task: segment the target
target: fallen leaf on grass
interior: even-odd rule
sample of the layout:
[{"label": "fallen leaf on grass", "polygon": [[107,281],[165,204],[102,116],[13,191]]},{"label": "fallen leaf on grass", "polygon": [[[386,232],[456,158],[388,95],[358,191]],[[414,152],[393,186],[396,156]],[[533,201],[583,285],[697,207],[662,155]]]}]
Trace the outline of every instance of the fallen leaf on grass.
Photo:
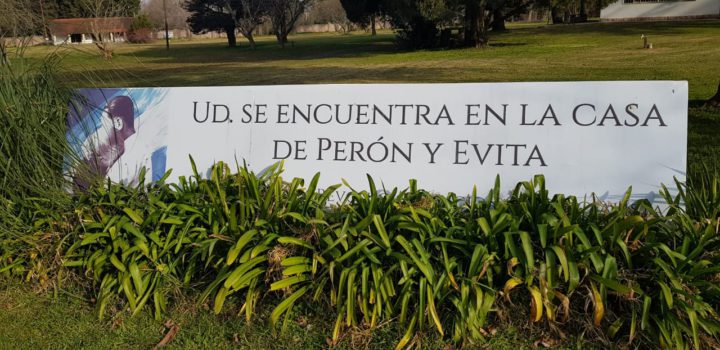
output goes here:
[{"label": "fallen leaf on grass", "polygon": [[172,320],[168,320],[165,324],[165,326],[168,330],[168,331],[163,338],[153,349],[154,350],[165,346],[171,341],[172,341],[177,334],[180,328],[179,326],[175,324]]},{"label": "fallen leaf on grass", "polygon": [[555,339],[544,337],[542,337],[534,342],[534,347],[553,348],[558,346],[559,342]]}]

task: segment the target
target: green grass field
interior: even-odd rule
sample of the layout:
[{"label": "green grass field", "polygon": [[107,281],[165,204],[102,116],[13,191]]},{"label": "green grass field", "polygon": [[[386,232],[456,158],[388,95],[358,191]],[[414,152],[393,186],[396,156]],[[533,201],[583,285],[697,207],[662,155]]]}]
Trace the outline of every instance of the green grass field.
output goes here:
[{"label": "green grass field", "polygon": [[[281,50],[272,37],[259,37],[259,48],[252,50],[242,41],[240,48],[230,49],[223,40],[173,42],[170,52],[165,50],[164,41],[148,45],[118,45],[116,59],[104,61],[93,46],[75,46],[68,48],[41,47],[32,49],[29,56],[37,58],[56,51],[66,55],[64,62],[68,71],[67,78],[81,85],[85,77],[101,77],[105,86],[267,85],[274,84],[413,82],[476,82],[598,80],[689,80],[691,100],[707,99],[714,93],[720,78],[720,21],[625,24],[591,24],[560,26],[526,25],[491,37],[491,46],[488,50],[465,49],[405,52],[398,49],[391,32],[381,32],[376,38],[363,33],[347,35],[337,34],[304,34],[291,37],[293,45]],[[647,34],[655,47],[651,50],[642,49],[641,34]]]},{"label": "green grass field", "polygon": [[[292,44],[282,50],[271,36],[259,37],[257,50],[252,50],[242,40],[239,48],[229,49],[223,39],[196,41],[174,41],[169,52],[162,41],[147,45],[117,45],[115,59],[104,61],[93,46],[35,47],[27,54],[31,62],[40,60],[51,52],[64,56],[64,77],[72,86],[83,87],[91,86],[118,87],[303,84],[320,83],[495,82],[520,81],[652,80],[687,80],[689,84],[690,113],[688,147],[688,161],[691,168],[702,162],[713,162],[720,153],[720,138],[714,137],[720,130],[720,113],[699,108],[705,100],[715,94],[720,77],[720,19],[688,22],[626,23],[597,23],[555,26],[540,24],[509,25],[509,31],[491,36],[491,47],[486,50],[469,49],[404,51],[395,46],[392,32],[386,31],[373,38],[365,33],[341,34],[304,34],[291,37]],[[647,35],[654,47],[650,50],[642,49],[641,34]]]},{"label": "green grass field", "polygon": [[[250,85],[331,83],[468,82],[622,80],[688,80],[690,85],[689,162],[693,166],[701,162],[714,163],[720,154],[720,111],[701,108],[702,101],[713,95],[720,80],[720,21],[627,24],[591,24],[560,26],[533,25],[511,26],[511,31],[491,36],[491,47],[486,50],[467,49],[407,52],[397,49],[391,32],[383,32],[375,38],[365,34],[308,34],[291,37],[293,44],[284,49],[279,48],[272,37],[260,37],[258,50],[250,50],[243,41],[240,48],[229,49],[222,40],[173,42],[169,53],[162,42],[146,45],[118,45],[114,60],[104,61],[92,46],[54,47],[35,47],[27,53],[32,63],[53,52],[63,55],[63,77],[71,86],[82,87],[100,82],[101,86],[163,86]],[[62,349],[146,349],[158,344],[164,333],[163,323],[154,321],[149,312],[131,320],[127,312],[121,312],[113,319],[98,322],[90,303],[62,293],[55,298],[46,294],[38,294],[0,282],[0,348],[15,349],[57,348]],[[216,316],[204,308],[187,305],[173,308],[168,316],[181,326],[178,336],[170,343],[170,348],[312,349],[326,347],[325,340],[332,323],[321,315],[302,323],[294,323],[287,335],[279,338],[273,336],[263,324],[246,325],[241,317],[227,314]],[[361,333],[343,340],[340,348],[392,348],[401,334],[400,330],[382,329],[372,335]],[[530,348],[539,335],[506,329],[483,348]],[[641,34],[648,35],[654,46],[652,50],[642,49]],[[424,344],[426,348],[437,349],[445,345],[429,338]]]},{"label": "green grass field", "polygon": [[[264,349],[291,350],[327,348],[334,320],[330,312],[324,313],[320,310],[305,310],[311,317],[304,317],[290,323],[284,335],[273,335],[264,320],[269,317],[270,309],[262,310],[253,324],[247,324],[242,315],[238,316],[236,312],[225,312],[216,316],[209,307],[198,307],[190,301],[173,303],[165,320],[161,322],[154,320],[150,312],[142,313],[134,318],[130,318],[130,312],[120,312],[104,320],[98,320],[96,312],[91,303],[67,292],[54,297],[47,293],[37,293],[14,285],[0,288],[0,350],[37,349],[151,349],[161,341],[168,330],[164,323],[170,320],[179,326],[179,331],[165,349],[242,349],[255,350]],[[372,332],[365,330],[349,330],[340,340],[334,349],[392,349],[405,330],[382,324]],[[469,349],[532,349],[534,341],[543,337],[542,329],[538,328],[529,334],[513,329],[501,330],[486,343],[466,346]],[[435,335],[427,335],[418,344],[424,349],[451,349]]]}]

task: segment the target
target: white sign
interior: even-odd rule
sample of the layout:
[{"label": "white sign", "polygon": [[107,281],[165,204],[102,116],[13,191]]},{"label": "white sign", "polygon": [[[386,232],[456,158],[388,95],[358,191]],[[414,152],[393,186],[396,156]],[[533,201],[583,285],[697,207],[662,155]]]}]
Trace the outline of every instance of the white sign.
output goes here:
[{"label": "white sign", "polygon": [[655,198],[661,184],[672,185],[674,176],[684,181],[686,164],[688,85],[683,81],[622,81],[614,82],[318,85],[217,87],[101,89],[81,90],[85,103],[76,104],[69,116],[68,139],[90,167],[116,181],[135,182],[141,167],[151,168],[154,180],[172,168],[171,182],[182,175],[191,175],[190,154],[200,169],[208,169],[217,161],[249,166],[256,172],[284,159],[287,177],[311,178],[316,172],[321,172],[321,185],[336,184],[342,179],[362,189],[368,173],[387,188],[407,186],[409,179],[418,179],[420,187],[439,193],[469,194],[476,185],[480,194],[487,193],[499,173],[505,191],[537,174],[544,174],[550,192],[582,196],[594,193],[604,200],[618,201],[630,185],[636,198]]}]

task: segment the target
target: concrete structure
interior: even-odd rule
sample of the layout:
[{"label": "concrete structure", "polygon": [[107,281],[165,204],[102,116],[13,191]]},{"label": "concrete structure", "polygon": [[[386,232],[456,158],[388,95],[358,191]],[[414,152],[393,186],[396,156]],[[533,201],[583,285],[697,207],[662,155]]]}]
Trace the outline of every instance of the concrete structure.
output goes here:
[{"label": "concrete structure", "polygon": [[80,18],[58,19],[51,20],[48,24],[51,34],[51,40],[54,45],[58,45],[67,43],[80,44],[88,44],[93,43],[93,38],[97,35],[107,35],[114,42],[123,42],[127,41],[127,35],[134,19],[130,17],[110,17],[108,18]]},{"label": "concrete structure", "polygon": [[720,18],[720,0],[618,0],[618,1],[601,10],[601,21],[643,21],[662,20],[685,19]]}]

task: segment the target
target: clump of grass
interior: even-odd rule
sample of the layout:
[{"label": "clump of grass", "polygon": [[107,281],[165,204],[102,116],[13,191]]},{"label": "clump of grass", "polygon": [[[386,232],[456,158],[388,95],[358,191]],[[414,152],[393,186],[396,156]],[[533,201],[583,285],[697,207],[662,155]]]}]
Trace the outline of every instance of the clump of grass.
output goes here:
[{"label": "clump of grass", "polygon": [[[43,260],[43,256],[54,257],[53,247],[46,244],[58,241],[48,238],[56,235],[57,229],[65,222],[53,210],[70,205],[70,197],[67,191],[63,169],[69,149],[65,136],[67,111],[72,92],[57,79],[60,57],[50,56],[40,64],[29,65],[20,60],[11,65],[0,66],[0,272],[27,266],[32,267],[26,278],[47,282],[51,263]],[[44,231],[34,229],[32,224],[40,219],[46,224]]]},{"label": "clump of grass", "polygon": [[34,198],[42,198],[49,204],[60,201],[66,201],[68,197],[65,191],[65,181],[62,171],[65,157],[68,153],[69,148],[65,138],[67,109],[72,92],[57,79],[55,74],[58,69],[59,59],[51,57],[41,64],[29,66],[20,63],[10,66],[0,67],[0,150],[0,195],[5,201],[3,208],[11,208],[23,199]]}]

